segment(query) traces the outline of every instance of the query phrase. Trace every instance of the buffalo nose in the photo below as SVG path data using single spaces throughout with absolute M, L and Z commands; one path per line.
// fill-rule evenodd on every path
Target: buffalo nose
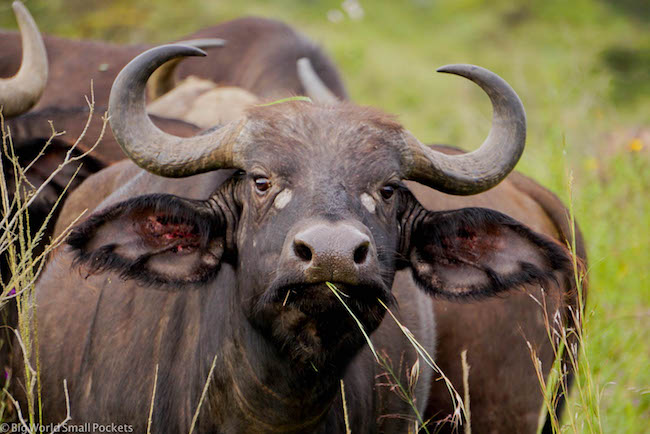
M 360 274 L 375 265 L 376 255 L 369 234 L 349 223 L 330 224 L 326 223 L 317 223 L 301 230 L 294 236 L 288 260 L 301 270 L 304 274 L 307 282 L 313 283 L 327 281 L 351 284 L 358 284 Z

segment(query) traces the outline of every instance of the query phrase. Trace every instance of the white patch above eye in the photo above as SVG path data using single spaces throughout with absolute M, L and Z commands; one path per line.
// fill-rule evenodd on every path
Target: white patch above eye
M 289 189 L 285 189 L 277 195 L 274 201 L 274 206 L 278 209 L 282 209 L 291 201 L 292 197 L 292 191 Z
M 362 193 L 360 197 L 362 203 L 369 212 L 374 213 L 375 213 L 376 205 L 376 201 L 370 195 L 366 193 Z

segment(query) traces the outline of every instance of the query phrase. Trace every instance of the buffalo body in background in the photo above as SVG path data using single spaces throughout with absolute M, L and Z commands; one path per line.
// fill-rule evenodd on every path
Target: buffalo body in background
M 308 58 L 319 76 L 337 97 L 346 100 L 347 94 L 336 67 L 326 54 L 311 41 L 280 21 L 256 17 L 237 19 L 204 29 L 184 38 L 192 40 L 221 38 L 227 42 L 208 62 L 199 62 L 191 59 L 178 66 L 178 76 L 182 79 L 191 75 L 210 80 L 219 85 L 240 87 L 261 98 L 273 98 L 306 94 L 298 74 L 295 63 L 301 58 Z M 36 108 L 52 106 L 60 108 L 77 107 L 84 104 L 84 96 L 90 94 L 90 83 L 92 79 L 95 98 L 98 106 L 106 106 L 113 81 L 119 72 L 130 60 L 152 46 L 147 44 L 121 45 L 104 42 L 65 39 L 47 35 L 43 39 L 49 60 L 50 72 L 47 84 Z M 21 40 L 19 32 L 1 31 L 0 36 L 0 77 L 9 77 L 17 72 L 21 64 Z M 161 84 L 165 90 L 169 90 L 168 86 Z

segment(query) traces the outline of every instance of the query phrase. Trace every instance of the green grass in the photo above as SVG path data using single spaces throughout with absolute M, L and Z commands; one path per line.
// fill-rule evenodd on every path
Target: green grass
M 434 73 L 436 67 L 450 63 L 475 63 L 499 73 L 517 90 L 526 107 L 529 125 L 528 145 L 518 169 L 546 185 L 567 201 L 569 176 L 574 176 L 574 210 L 587 241 L 590 262 L 589 287 L 585 335 L 592 376 L 600 393 L 603 432 L 644 432 L 650 423 L 650 292 L 649 266 L 650 214 L 650 34 L 647 13 L 629 13 L 635 5 L 642 11 L 642 0 L 619 2 L 602 0 L 546 1 L 413 0 L 401 2 L 384 0 L 360 1 L 365 8 L 364 20 L 333 23 L 327 20 L 327 11 L 340 8 L 340 1 L 239 1 L 187 0 L 181 8 L 176 0 L 158 0 L 153 10 L 150 2 L 131 0 L 29 0 L 27 4 L 43 31 L 64 36 L 104 38 L 122 42 L 167 41 L 212 24 L 248 13 L 284 19 L 318 41 L 330 52 L 341 69 L 353 100 L 397 114 L 404 125 L 423 141 L 450 143 L 471 149 L 481 143 L 489 128 L 490 112 L 488 99 L 472 84 L 455 77 Z M 0 0 L 0 27 L 15 27 L 7 0 Z

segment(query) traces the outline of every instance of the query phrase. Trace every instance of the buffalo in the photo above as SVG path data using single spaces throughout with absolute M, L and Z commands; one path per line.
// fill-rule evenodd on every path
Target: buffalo
M 212 63 L 189 61 L 177 66 L 179 79 L 194 76 L 209 80 L 219 85 L 240 87 L 259 97 L 272 98 L 306 94 L 296 66 L 297 59 L 308 58 L 321 79 L 338 98 L 347 99 L 347 93 L 336 67 L 326 54 L 311 41 L 281 21 L 247 16 L 204 29 L 185 37 L 200 46 L 214 46 L 218 40 L 226 40 L 226 45 L 220 48 Z M 44 46 L 49 58 L 50 72 L 48 81 L 36 108 L 56 107 L 60 108 L 77 107 L 84 102 L 83 97 L 89 94 L 92 79 L 95 98 L 98 106 L 106 106 L 112 84 L 119 71 L 133 58 L 152 46 L 144 44 L 120 45 L 96 41 L 71 40 L 50 36 L 44 36 Z M 21 67 L 21 36 L 18 32 L 0 31 L 0 77 L 10 77 Z M 169 66 L 150 86 L 154 97 L 159 96 L 173 87 L 174 68 Z M 42 71 L 44 61 L 40 60 L 40 66 L 33 69 Z
M 158 67 L 174 58 L 204 54 L 198 49 L 180 45 L 157 47 L 138 56 L 123 69 L 113 84 L 109 106 L 112 133 L 130 160 L 119 162 L 88 178 L 70 195 L 55 229 L 59 233 L 84 209 L 95 210 L 69 234 L 67 248 L 57 250 L 36 285 L 43 408 L 46 421 L 59 421 L 67 415 L 63 384 L 67 378 L 73 423 L 90 422 L 130 424 L 136 432 L 145 432 L 150 405 L 152 429 L 186 433 L 195 422 L 198 432 L 346 432 L 407 432 L 415 419 L 445 419 L 449 397 L 397 325 L 386 314 L 386 305 L 428 352 L 453 372 L 461 349 L 469 349 L 471 399 L 476 431 L 534 432 L 542 400 L 525 339 L 538 349 L 546 373 L 554 357 L 543 323 L 544 313 L 531 297 L 543 298 L 551 317 L 556 313 L 564 319 L 571 302 L 571 258 L 564 242 L 569 230 L 560 201 L 534 182 L 510 173 L 524 150 L 526 122 L 523 106 L 513 89 L 497 75 L 474 65 L 450 65 L 438 71 L 462 76 L 478 84 L 489 95 L 494 111 L 491 133 L 478 150 L 465 154 L 450 149 L 426 147 L 391 116 L 349 103 L 314 103 L 294 100 L 250 107 L 243 117 L 188 139 L 162 132 L 146 114 L 145 81 Z M 369 333 L 375 348 L 395 375 L 386 381 L 386 367 L 377 364 L 362 332 Z M 413 407 L 394 391 L 396 383 L 411 385 Z M 17 362 L 14 371 L 20 382 L 22 365 Z

